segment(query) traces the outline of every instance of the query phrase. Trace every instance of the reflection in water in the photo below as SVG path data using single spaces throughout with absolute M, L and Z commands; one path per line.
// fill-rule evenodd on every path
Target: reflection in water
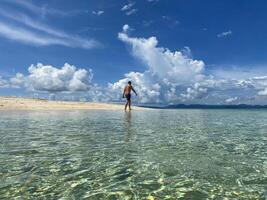
M 132 134 L 131 119 L 132 115 L 131 111 L 125 111 L 124 118 L 124 126 L 125 136 L 125 140 L 123 141 L 128 142 L 130 141 L 128 140 L 130 140 L 133 133 Z
M 21 111 L 16 112 L 0 111 L 0 199 L 128 199 L 239 199 L 243 200 L 252 199 L 266 199 L 267 164 L 267 110 L 161 110 L 145 112 L 141 111 L 128 112 L 92 111 L 29 112 Z

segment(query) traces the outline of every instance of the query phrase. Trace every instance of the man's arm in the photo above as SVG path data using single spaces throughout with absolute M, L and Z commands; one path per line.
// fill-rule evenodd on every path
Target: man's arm
M 125 94 L 126 88 L 125 86 L 123 93 L 123 98 L 125 98 Z
M 137 94 L 133 87 L 132 86 L 132 90 L 135 94 L 137 97 Z

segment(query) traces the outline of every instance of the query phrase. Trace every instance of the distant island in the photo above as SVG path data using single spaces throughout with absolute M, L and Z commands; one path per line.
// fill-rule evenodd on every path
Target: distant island
M 143 106 L 146 107 L 150 108 L 165 109 L 266 109 L 267 107 L 267 105 L 252 105 L 246 104 L 228 105 L 218 105 L 194 104 L 176 104 L 176 105 L 158 106 Z

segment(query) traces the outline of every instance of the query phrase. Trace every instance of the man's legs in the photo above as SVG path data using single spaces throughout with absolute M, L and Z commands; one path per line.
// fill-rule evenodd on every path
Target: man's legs
M 129 110 L 131 110 L 131 100 L 130 98 L 128 102 Z
M 129 103 L 128 99 L 125 105 L 125 112 L 127 108 L 127 106 Z

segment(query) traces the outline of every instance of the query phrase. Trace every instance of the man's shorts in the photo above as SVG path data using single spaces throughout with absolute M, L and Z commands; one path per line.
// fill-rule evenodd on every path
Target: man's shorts
M 126 99 L 129 101 L 131 98 L 131 94 L 129 93 L 127 94 L 125 94 Z

